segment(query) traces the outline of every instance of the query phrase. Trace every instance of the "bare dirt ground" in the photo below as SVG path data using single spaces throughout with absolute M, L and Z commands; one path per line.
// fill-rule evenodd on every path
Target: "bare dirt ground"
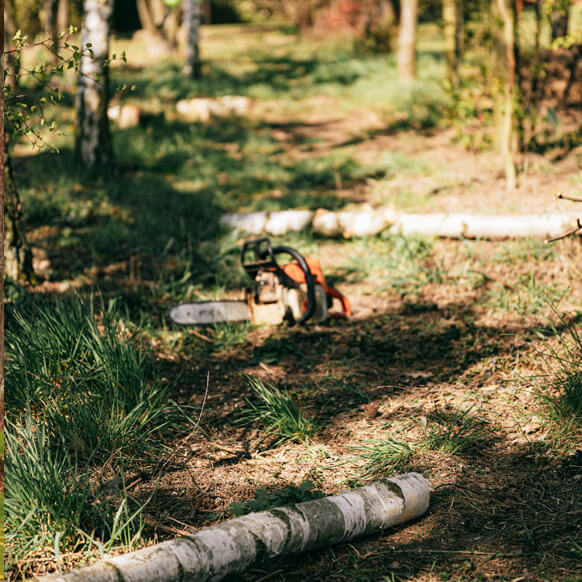
M 582 452 L 558 446 L 544 420 L 535 388 L 550 382 L 548 356 L 573 321 L 578 321 L 582 295 L 579 238 L 542 249 L 532 243 L 439 241 L 434 250 L 452 272 L 461 247 L 471 249 L 469 263 L 486 274 L 477 286 L 462 276 L 424 285 L 414 294 L 383 292 L 377 278 L 341 282 L 341 269 L 355 248 L 323 240 L 318 249 L 326 272 L 339 277 L 338 287 L 349 297 L 355 310 L 352 319 L 298 328 L 258 328 L 249 332 L 241 345 L 221 352 L 211 330 L 185 331 L 181 351 L 160 350 L 168 376 L 182 372 L 179 399 L 203 407 L 198 430 L 180 444 L 161 473 L 156 498 L 149 510 L 149 524 L 161 538 L 188 532 L 229 515 L 229 503 L 253 498 L 258 488 L 276 491 L 307 480 L 330 495 L 356 483 L 361 467 L 351 446 L 392 435 L 415 441 L 431 412 L 473 406 L 490 424 L 493 433 L 465 452 L 453 454 L 430 450 L 415 456 L 404 469 L 418 471 L 430 479 L 434 489 L 428 513 L 417 521 L 357 542 L 260 564 L 231 580 L 508 580 L 580 580 L 582 576 L 580 545 L 582 538 Z M 564 208 L 552 198 L 555 191 L 579 195 L 581 153 L 578 149 L 551 165 L 546 157 L 529 155 L 518 191 L 508 196 L 495 154 L 470 152 L 451 143 L 451 132 L 378 135 L 356 145 L 345 145 L 358 133 L 375 129 L 374 117 L 334 112 L 305 117 L 290 130 L 280 130 L 281 142 L 291 142 L 317 137 L 317 149 L 349 147 L 355 156 L 368 162 L 383 151 L 398 151 L 439 166 L 437 175 L 410 179 L 433 210 L 487 212 L 534 212 Z M 237 411 L 251 395 L 242 373 L 274 383 L 288 390 L 304 413 L 316 421 L 320 429 L 309 444 L 292 443 L 275 447 L 262 440 L 261 426 L 242 428 L 236 423 Z M 535 311 L 518 282 L 530 276 L 541 285 L 561 284 L 565 290 L 557 308 L 564 318 L 560 323 L 546 305 Z M 357 193 L 364 202 L 386 202 L 404 178 L 398 176 Z M 151 475 L 141 475 L 134 490 L 137 498 L 147 498 L 155 484 Z
M 418 471 L 431 480 L 433 490 L 429 512 L 416 521 L 352 543 L 261 563 L 228 580 L 253 582 L 353 580 L 476 581 L 582 580 L 582 436 L 577 425 L 565 436 L 547 422 L 538 394 L 549 390 L 553 382 L 552 349 L 561 350 L 570 325 L 579 325 L 582 285 L 580 237 L 547 246 L 534 241 L 435 241 L 430 255 L 417 261 L 422 281 L 414 290 L 394 288 L 388 267 L 382 265 L 383 243 L 376 238 L 357 242 L 314 240 L 324 269 L 353 304 L 353 318 L 303 327 L 253 328 L 228 345 L 220 341 L 217 329 L 172 330 L 172 342 L 156 340 L 153 345 L 166 378 L 180 377 L 175 398 L 201 411 L 194 431 L 186 438 L 181 437 L 153 471 L 147 470 L 128 481 L 128 488 L 139 503 L 156 493 L 146 510 L 146 530 L 159 540 L 187 533 L 230 516 L 229 504 L 254 498 L 258 488 L 274 492 L 308 481 L 328 495 L 367 481 L 353 446 L 391 437 L 418 443 L 433 413 L 470 410 L 489 424 L 490 433 L 463 452 L 424 450 L 413 455 L 400 471 Z M 359 202 L 400 205 L 415 211 L 503 213 L 537 212 L 570 209 L 570 203 L 553 200 L 554 192 L 581 196 L 582 149 L 523 155 L 518 191 L 507 194 L 499 160 L 493 152 L 471 151 L 455 143 L 455 130 L 385 131 L 385 123 L 369 110 L 341 110 L 329 96 L 311 99 L 291 124 L 272 102 L 253 112 L 256 119 L 271 125 L 288 153 L 299 159 L 332 151 L 346 153 L 363 163 L 373 163 L 383 154 L 397 153 L 425 163 L 423 168 L 354 186 L 338 184 L 339 193 Z M 287 389 L 303 413 L 319 426 L 312 440 L 275 446 L 260 426 L 241 427 L 236 418 L 252 394 L 242 375 L 255 377 Z M 69 283 L 53 281 L 42 284 L 42 291 L 67 290 Z M 374 265 L 356 268 L 375 254 L 380 257 Z M 127 264 L 112 276 L 125 278 Z

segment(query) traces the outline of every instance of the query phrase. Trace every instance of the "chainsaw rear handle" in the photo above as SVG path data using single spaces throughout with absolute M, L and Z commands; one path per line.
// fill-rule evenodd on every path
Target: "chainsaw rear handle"
M 274 269 L 282 284 L 289 288 L 298 288 L 299 284 L 286 274 L 284 270 L 277 263 L 276 256 L 280 254 L 289 254 L 297 263 L 304 275 L 307 287 L 307 306 L 305 311 L 296 323 L 302 324 L 312 317 L 316 309 L 316 303 L 315 288 L 316 278 L 312 273 L 304 257 L 295 249 L 285 246 L 272 247 L 269 238 L 262 238 L 249 241 L 245 241 L 241 250 L 241 263 L 251 278 L 254 279 L 259 268 Z M 248 261 L 247 256 L 250 250 L 254 251 L 254 261 Z

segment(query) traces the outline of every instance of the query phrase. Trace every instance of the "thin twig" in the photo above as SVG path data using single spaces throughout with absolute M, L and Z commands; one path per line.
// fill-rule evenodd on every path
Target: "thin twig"
M 470 269 L 470 271 L 478 274 L 485 278 L 485 280 L 489 281 L 496 282 L 502 285 L 506 288 L 513 291 L 517 292 L 517 288 L 512 285 L 493 275 L 491 275 L 481 270 L 477 269 Z
M 561 194 L 563 193 L 558 192 L 555 197 L 556 199 L 560 199 L 577 202 L 582 202 L 582 198 L 572 197 Z
M 558 241 L 566 238 L 577 233 L 578 231 L 582 230 L 582 223 L 579 217 L 576 221 L 576 226 L 562 234 L 553 238 L 547 239 L 546 238 L 545 243 L 550 243 Z
M 205 335 L 197 331 L 198 330 L 191 329 L 190 332 L 197 337 L 203 340 L 204 341 L 211 343 L 214 343 L 214 340 L 211 339 Z

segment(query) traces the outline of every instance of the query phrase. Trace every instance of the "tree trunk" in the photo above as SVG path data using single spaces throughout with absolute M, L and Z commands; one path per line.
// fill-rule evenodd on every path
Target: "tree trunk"
M 292 232 L 299 232 L 310 227 L 314 233 L 329 237 L 343 236 L 343 238 L 373 236 L 381 232 L 390 232 L 408 235 L 416 233 L 428 236 L 435 236 L 449 238 L 479 238 L 493 240 L 520 238 L 553 238 L 573 228 L 582 217 L 582 213 L 578 211 L 551 212 L 534 214 L 502 215 L 459 213 L 434 213 L 430 214 L 400 213 L 389 207 L 374 209 L 362 207 L 354 210 L 331 211 L 323 209 L 314 211 L 289 209 L 284 211 L 225 214 L 220 219 L 220 224 L 226 227 L 238 230 L 241 234 L 258 236 L 268 234 L 279 236 Z
M 5 46 L 4 11 L 5 5 L 4 0 L 0 0 L 0 7 L 2 16 L 0 17 L 2 32 L 0 36 L 0 77 L 2 81 L 2 91 L 0 97 L 0 244 L 0 360 L 0 429 L 3 435 L 4 425 L 4 387 L 5 383 L 4 370 L 4 362 L 5 358 L 4 347 L 4 306 L 5 302 L 4 281 L 5 264 L 4 247 L 4 240 L 5 236 L 4 229 L 5 185 L 4 176 L 5 158 L 4 121 L 4 56 Z M 3 495 L 4 489 L 4 462 L 3 455 L 0 455 L 0 465 L 1 469 L 0 480 L 1 490 Z
M 211 0 L 203 0 L 202 5 L 202 20 L 204 24 L 208 25 L 212 24 L 212 11 Z
M 518 81 L 518 57 L 516 33 L 516 17 L 515 0 L 493 0 L 493 9 L 500 19 L 493 18 L 495 29 L 493 34 L 495 55 L 494 70 L 499 90 L 496 102 L 497 134 L 498 149 L 503 159 L 507 190 L 510 192 L 514 191 L 517 185 L 517 177 L 515 157 L 518 149 L 518 134 L 516 130 L 516 118 L 515 105 L 517 101 Z
M 137 7 L 140 20 L 143 28 L 154 41 L 156 46 L 150 47 L 153 53 L 168 52 L 177 48 L 178 14 L 176 9 L 171 9 L 163 4 L 163 0 L 137 0 Z
M 184 0 L 184 24 L 186 33 L 185 37 L 185 64 L 183 70 L 184 76 L 188 78 L 199 78 L 201 73 L 201 66 L 199 50 L 199 34 L 201 13 L 200 8 L 200 0 Z
M 109 122 L 107 114 L 108 100 L 108 63 L 110 25 L 114 0 L 85 0 L 81 38 L 81 44 L 84 48 L 90 42 L 92 55 L 84 53 L 81 59 L 76 100 L 77 125 L 76 130 L 76 154 L 78 161 L 88 168 L 108 165 L 113 162 L 113 155 Z
M 447 71 L 449 80 L 454 87 L 458 87 L 460 81 L 459 74 L 459 70 L 463 48 L 463 8 L 461 0 L 443 0 L 442 9 L 442 13 L 445 42 L 445 47 L 447 63 Z
M 1 13 L 4 15 L 3 24 L 4 25 L 2 39 L 5 47 L 10 48 L 10 42 L 15 35 L 19 28 L 18 24 L 17 15 L 13 5 L 10 2 L 5 4 L 5 10 Z M 18 89 L 18 80 L 20 69 L 20 54 L 12 51 L 5 55 L 6 61 L 5 63 L 7 76 L 5 83 L 13 90 Z
M 430 484 L 418 473 L 408 473 L 334 496 L 251 514 L 204 529 L 192 535 L 185 536 L 128 554 L 114 557 L 89 567 L 35 579 L 39 582 L 116 582 L 124 580 L 135 582 L 158 582 L 219 580 L 230 574 L 242 572 L 260 556 L 271 557 L 289 553 L 297 553 L 348 541 L 359 536 L 368 535 L 421 516 L 429 507 Z
M 59 41 L 58 32 L 58 24 L 59 0 L 45 0 L 45 26 L 47 35 L 51 40 L 51 49 L 53 52 L 53 59 L 56 63 L 58 60 Z
M 69 5 L 69 0 L 58 0 L 58 5 L 57 27 L 60 32 L 64 32 L 68 29 L 70 24 Z
M 22 225 L 22 212 L 19 192 L 16 186 L 5 142 L 4 147 L 4 158 L 3 175 L 4 183 L 3 190 L 4 194 L 3 247 L 4 275 L 15 281 L 25 280 L 31 283 L 34 278 L 32 259 L 32 253 L 27 241 Z
M 401 5 L 401 14 L 399 32 L 397 60 L 398 72 L 400 79 L 407 80 L 413 80 L 416 76 L 416 38 L 417 20 L 418 0 L 402 0 Z
M 558 3 L 558 6 L 550 13 L 551 35 L 552 41 L 568 36 L 569 28 L 569 16 L 570 2 L 568 1 L 562 3 Z

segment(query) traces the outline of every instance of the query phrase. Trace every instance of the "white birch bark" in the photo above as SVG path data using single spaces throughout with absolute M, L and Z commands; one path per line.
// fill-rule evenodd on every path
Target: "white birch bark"
M 175 539 L 129 554 L 112 558 L 86 568 L 38 578 L 38 582 L 154 582 L 219 580 L 226 575 L 243 571 L 259 557 L 271 557 L 287 553 L 297 553 L 346 541 L 396 525 L 420 516 L 429 508 L 430 484 L 420 474 L 410 473 L 384 480 L 338 495 L 252 514 L 204 529 L 193 535 Z
M 371 236 L 387 230 L 405 235 L 416 234 L 449 238 L 478 238 L 496 240 L 533 237 L 546 239 L 555 237 L 574 228 L 582 218 L 578 211 L 513 215 L 454 213 L 436 213 L 426 214 L 398 213 L 390 208 L 371 209 L 366 206 L 358 210 L 333 212 L 321 208 L 315 212 L 291 210 L 267 213 L 259 212 L 244 214 L 226 214 L 221 217 L 220 222 L 224 226 L 237 229 L 247 234 L 258 235 L 267 233 L 280 235 L 301 230 L 310 226 L 316 234 L 332 237 L 341 236 L 345 238 Z
M 184 7 L 185 44 L 185 64 L 183 70 L 184 76 L 188 78 L 199 78 L 201 71 L 199 43 L 199 35 L 201 16 L 200 0 L 184 0 Z
M 110 164 L 113 160 L 110 129 L 107 113 L 108 105 L 108 69 L 107 62 L 109 51 L 110 24 L 113 10 L 113 0 L 84 0 L 83 22 L 81 36 L 81 46 L 84 52 L 80 62 L 79 77 L 76 99 L 77 127 L 76 144 L 76 153 L 79 161 L 89 168 Z M 85 49 L 89 43 L 91 54 Z
M 401 214 L 397 223 L 391 228 L 391 232 L 399 232 L 406 235 L 415 233 L 430 236 L 436 236 L 448 238 L 458 238 L 498 240 L 517 238 L 550 238 L 558 236 L 576 225 L 576 215 L 564 213 L 545 214 L 497 215 L 448 214 L 438 213 L 436 214 Z

